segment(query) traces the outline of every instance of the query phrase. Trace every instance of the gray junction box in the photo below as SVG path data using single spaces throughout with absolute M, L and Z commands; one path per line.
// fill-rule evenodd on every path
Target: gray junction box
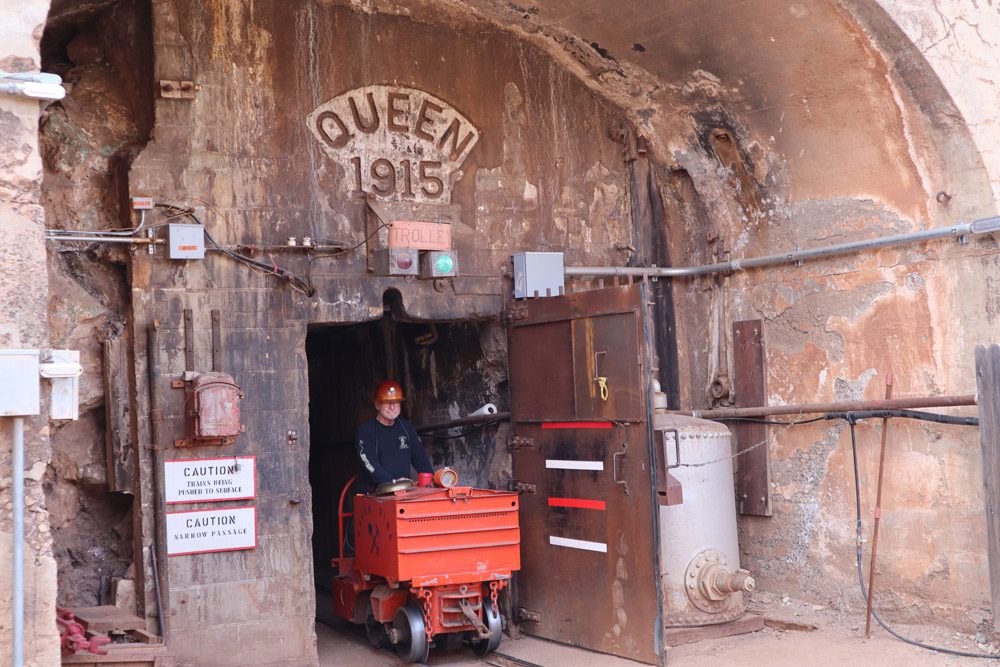
M 512 255 L 514 270 L 514 297 L 518 299 L 535 297 L 556 296 L 564 294 L 564 265 L 563 252 L 524 252 Z
M 204 226 L 200 224 L 172 223 L 168 226 L 169 259 L 203 259 L 205 254 L 205 239 Z

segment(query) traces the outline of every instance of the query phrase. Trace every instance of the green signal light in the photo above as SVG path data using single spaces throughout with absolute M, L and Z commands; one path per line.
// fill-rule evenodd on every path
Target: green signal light
M 442 254 L 437 257 L 435 261 L 435 272 L 439 274 L 446 274 L 451 273 L 454 269 L 454 260 L 449 254 Z

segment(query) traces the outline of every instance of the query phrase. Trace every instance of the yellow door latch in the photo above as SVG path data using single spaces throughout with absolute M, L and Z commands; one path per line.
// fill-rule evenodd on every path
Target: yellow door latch
M 608 377 L 599 376 L 594 379 L 598 383 L 600 396 L 602 401 L 607 401 L 609 396 L 609 392 L 607 383 Z
M 598 384 L 600 397 L 602 401 L 606 402 L 609 396 L 608 381 L 608 377 L 600 375 L 600 363 L 601 357 L 606 356 L 606 351 L 599 351 L 594 353 L 594 370 L 595 374 L 594 381 Z

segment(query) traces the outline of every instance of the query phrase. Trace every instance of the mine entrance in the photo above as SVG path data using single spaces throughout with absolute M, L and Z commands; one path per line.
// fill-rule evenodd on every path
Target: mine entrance
M 506 406 L 506 353 L 502 326 L 496 321 L 407 322 L 387 313 L 382 319 L 360 324 L 312 326 L 307 334 L 306 349 L 308 359 L 310 446 L 309 474 L 312 491 L 313 533 L 313 557 L 317 595 L 317 617 L 331 620 L 330 582 L 334 573 L 330 560 L 337 557 L 342 543 L 351 552 L 351 524 L 340 534 L 338 518 L 339 497 L 347 482 L 360 471 L 354 442 L 357 425 L 375 415 L 371 398 L 376 385 L 384 378 L 399 380 L 407 397 L 401 413 L 419 428 L 463 417 L 487 403 Z M 504 448 L 495 446 L 502 425 L 490 424 L 467 428 L 452 428 L 422 435 L 423 444 L 435 468 L 447 466 L 457 469 L 463 484 L 499 487 L 509 484 L 509 459 Z

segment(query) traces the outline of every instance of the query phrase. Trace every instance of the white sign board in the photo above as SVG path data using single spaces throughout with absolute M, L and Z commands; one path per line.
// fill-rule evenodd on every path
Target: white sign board
M 201 553 L 255 549 L 257 545 L 256 534 L 256 507 L 238 507 L 237 508 L 172 512 L 166 514 L 167 556 L 172 556 Z
M 251 499 L 255 497 L 255 456 L 241 457 L 167 460 L 164 465 L 165 499 L 167 504 Z

